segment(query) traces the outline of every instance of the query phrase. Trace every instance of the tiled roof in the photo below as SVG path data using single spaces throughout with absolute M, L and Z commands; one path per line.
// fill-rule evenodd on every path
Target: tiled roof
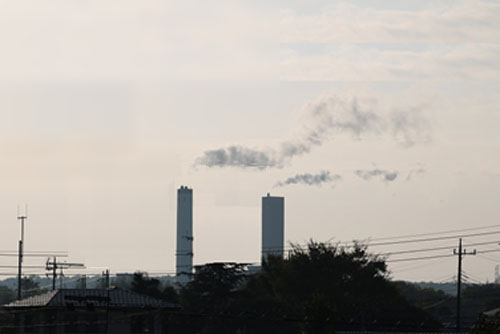
M 485 312 L 482 313 L 488 317 L 495 317 L 500 315 L 500 308 L 496 308 Z
M 5 307 L 37 307 L 46 306 L 50 301 L 58 292 L 60 290 L 55 290 L 42 294 L 33 296 L 17 301 L 12 302 L 9 304 L 3 306 Z
M 64 289 L 51 291 L 40 295 L 30 297 L 17 301 L 11 303 L 4 306 L 6 308 L 48 307 L 50 308 L 69 307 L 108 307 L 108 303 L 110 308 L 177 308 L 178 305 L 154 298 L 136 293 L 132 291 L 116 288 L 108 289 Z

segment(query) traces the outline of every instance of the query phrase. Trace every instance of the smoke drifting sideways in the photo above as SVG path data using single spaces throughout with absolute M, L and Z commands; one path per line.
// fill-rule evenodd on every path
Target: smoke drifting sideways
M 332 175 L 330 171 L 322 171 L 317 174 L 312 174 L 308 173 L 302 174 L 298 174 L 292 177 L 290 177 L 282 181 L 276 183 L 274 187 L 281 187 L 289 185 L 300 184 L 308 185 L 313 186 L 320 186 L 326 183 L 336 182 L 342 179 L 341 175 L 336 174 Z
M 378 169 L 375 169 L 371 170 L 358 170 L 354 171 L 355 174 L 364 180 L 370 180 L 373 178 L 378 177 L 382 177 L 382 180 L 387 182 L 391 182 L 395 180 L 398 176 L 398 172 L 396 171 L 390 171 Z
M 420 168 L 410 170 L 408 173 L 406 180 L 408 181 L 412 179 L 413 177 L 417 175 L 421 175 L 425 173 L 427 171 L 422 167 L 418 167 Z
M 221 167 L 226 166 L 239 167 L 243 168 L 248 167 L 255 167 L 259 169 L 263 169 L 269 167 L 281 167 L 282 162 L 280 162 L 281 159 L 277 156 L 277 152 L 270 150 L 257 150 L 239 146 L 230 146 L 224 149 L 219 149 L 206 151 L 203 156 L 196 161 L 195 165 L 204 165 L 210 167 L 219 166 Z
M 303 125 L 302 134 L 294 138 L 282 141 L 277 147 L 264 149 L 252 148 L 239 145 L 231 145 L 227 147 L 206 151 L 195 160 L 195 166 L 220 167 L 253 168 L 261 170 L 269 168 L 281 168 L 293 158 L 310 153 L 313 148 L 321 146 L 335 135 L 344 133 L 350 135 L 355 139 L 359 139 L 363 136 L 373 134 L 382 135 L 391 135 L 395 141 L 407 147 L 413 145 L 418 141 L 428 141 L 430 134 L 428 123 L 421 115 L 421 110 L 417 108 L 408 108 L 403 111 L 397 111 L 387 112 L 383 110 L 378 110 L 376 100 L 361 100 L 357 98 L 342 98 L 331 96 L 326 96 L 306 106 L 303 115 Z

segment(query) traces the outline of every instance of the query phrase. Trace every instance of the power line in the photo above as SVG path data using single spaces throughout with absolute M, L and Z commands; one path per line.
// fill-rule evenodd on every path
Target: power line
M 67 251 L 47 250 L 32 250 L 28 251 L 26 250 L 23 252 L 28 253 L 58 253 L 56 254 L 62 253 L 66 254 L 69 252 Z M 16 253 L 16 255 L 18 251 L 16 250 L 0 250 L 0 253 Z
M 390 260 L 391 259 L 385 261 L 388 263 L 402 262 L 411 261 L 415 261 L 432 259 L 443 258 L 451 257 L 456 256 L 453 254 L 449 254 L 445 255 L 428 256 L 424 257 L 415 257 L 398 259 Z
M 387 263 L 401 262 L 410 261 L 414 261 L 430 259 L 441 258 L 445 258 L 455 256 L 455 254 L 445 254 L 441 255 L 430 256 L 420 257 L 413 257 L 409 258 L 395 259 L 391 260 L 391 259 L 386 260 Z M 496 252 L 500 252 L 500 249 L 488 249 L 490 250 L 477 251 L 476 254 L 480 254 Z M 469 246 L 473 245 L 475 244 L 469 244 Z
M 421 309 L 426 310 L 437 306 L 442 304 L 451 299 L 455 297 L 452 296 L 449 296 L 439 301 L 428 306 L 425 306 L 421 307 Z
M 39 253 L 23 253 L 23 257 L 51 257 L 55 256 L 60 257 L 68 257 L 68 255 L 66 254 Z M 18 257 L 18 255 L 17 254 L 9 253 L 0 253 L 0 257 Z
M 415 234 L 410 234 L 406 235 L 389 237 L 373 238 L 370 240 L 378 241 L 389 240 L 406 238 L 417 237 L 427 236 L 434 235 L 445 234 L 470 231 L 487 229 L 489 228 L 500 227 L 500 224 L 493 224 L 495 225 L 491 225 L 479 227 L 469 228 L 450 230 L 446 231 L 434 232 Z
M 456 276 L 454 275 L 450 276 L 449 276 L 440 280 L 434 283 L 451 283 L 456 281 Z
M 500 231 L 495 231 L 491 232 L 486 232 L 466 234 L 448 236 L 429 238 L 410 239 L 406 240 L 388 242 L 374 243 L 367 243 L 368 248 L 369 247 L 387 245 L 392 245 L 409 243 L 424 242 L 444 240 L 464 238 L 467 237 L 473 237 L 491 235 L 500 234 Z
M 46 267 L 44 266 L 28 265 L 24 265 L 23 268 L 32 268 L 43 269 Z M 0 265 L 0 268 L 18 268 L 18 266 L 12 265 Z
M 376 255 L 387 256 L 410 253 L 425 252 L 448 249 L 454 246 L 443 246 L 441 247 L 427 248 L 408 250 L 398 251 L 382 253 Z M 486 242 L 483 242 L 467 244 L 467 246 L 474 246 L 483 245 L 498 244 L 500 241 L 490 241 Z
M 498 259 L 486 256 L 487 255 L 478 254 L 477 256 L 480 258 L 488 260 L 498 264 L 500 263 L 500 260 Z
M 337 244 L 344 248 L 351 248 L 357 245 L 369 247 L 380 246 L 395 245 L 411 243 L 426 242 L 445 240 L 483 236 L 500 234 L 500 231 L 490 231 L 492 232 L 487 232 L 464 234 L 459 234 L 455 235 L 438 237 L 428 238 L 423 238 L 411 239 L 395 241 L 384 242 L 370 243 L 368 240 L 364 245 L 363 242 L 358 240 L 351 242 L 338 242 Z M 266 248 L 266 251 L 292 251 L 296 249 L 303 250 L 307 250 L 309 247 L 306 245 L 294 245 L 290 247 L 282 247 Z M 328 243 L 329 241 L 325 242 Z
M 389 252 L 383 253 L 379 253 L 376 255 L 385 256 L 389 256 L 403 254 L 408 254 L 422 252 L 428 252 L 432 251 L 449 249 L 451 247 L 447 246 L 441 246 L 443 247 L 427 248 L 419 249 L 415 249 L 399 251 Z
M 467 278 L 473 281 L 474 281 L 479 284 L 483 284 L 483 283 L 480 278 L 474 275 L 469 273 L 470 272 L 463 271 L 463 275 Z
M 422 268 L 423 267 L 427 267 L 433 265 L 439 264 L 447 260 L 443 259 L 440 259 L 438 262 L 438 259 L 434 259 L 430 261 L 432 261 L 432 264 L 426 263 L 420 263 L 417 265 L 413 265 L 413 264 L 409 266 L 407 265 L 401 268 L 395 268 L 392 270 L 399 273 L 403 272 L 410 271 Z
M 499 252 L 500 250 L 500 249 L 490 249 L 488 250 L 480 251 L 476 252 L 479 254 L 490 253 L 495 252 Z

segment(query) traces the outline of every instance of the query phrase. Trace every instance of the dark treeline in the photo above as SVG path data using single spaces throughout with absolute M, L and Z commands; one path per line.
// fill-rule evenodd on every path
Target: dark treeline
M 288 258 L 270 257 L 264 262 L 260 271 L 250 274 L 245 264 L 231 263 L 213 263 L 197 267 L 191 281 L 186 286 L 175 286 L 167 284 L 142 272 L 137 272 L 127 280 L 118 277 L 113 283 L 136 292 L 178 304 L 180 310 L 168 314 L 169 332 L 176 333 L 333 333 L 338 330 L 410 331 L 415 332 L 449 331 L 454 328 L 456 298 L 442 291 L 420 287 L 416 284 L 391 280 L 384 258 L 368 253 L 363 245 L 347 248 L 329 244 L 310 242 L 306 249 L 293 246 Z M 473 326 L 481 312 L 500 306 L 500 286 L 493 284 L 466 286 L 463 292 L 462 315 L 464 328 Z M 15 298 L 15 292 L 0 285 L 0 302 L 7 303 Z M 32 279 L 26 278 L 23 284 L 31 294 L 43 292 Z
M 142 273 L 136 273 L 131 288 L 140 293 L 158 296 L 181 305 L 183 309 L 170 316 L 171 330 L 186 333 L 333 333 L 337 330 L 431 331 L 441 331 L 442 325 L 432 314 L 417 307 L 406 299 L 397 284 L 391 282 L 385 261 L 381 258 L 367 253 L 366 248 L 360 245 L 350 249 L 327 244 L 311 242 L 306 250 L 295 246 L 287 258 L 269 257 L 258 273 L 248 275 L 245 265 L 233 263 L 214 263 L 198 267 L 190 283 L 179 289 L 160 289 L 159 281 Z
M 428 287 L 423 288 L 416 284 L 405 282 L 394 282 L 398 289 L 406 298 L 411 304 L 430 313 L 443 324 L 445 328 L 454 328 L 456 319 L 456 296 L 447 294 L 440 290 L 436 290 Z M 481 322 L 485 320 L 480 316 L 482 312 L 488 311 L 500 307 L 500 284 L 468 284 L 463 290 L 462 294 L 461 313 L 461 321 L 464 328 L 471 328 L 477 324 L 479 318 Z M 500 326 L 497 326 L 498 331 L 494 333 L 500 332 Z
M 34 278 L 30 277 L 22 277 L 23 294 L 23 298 L 32 296 L 40 294 L 48 291 L 47 289 L 41 288 L 38 282 Z M 11 302 L 15 300 L 17 296 L 16 290 L 9 288 L 8 286 L 0 285 L 0 306 Z

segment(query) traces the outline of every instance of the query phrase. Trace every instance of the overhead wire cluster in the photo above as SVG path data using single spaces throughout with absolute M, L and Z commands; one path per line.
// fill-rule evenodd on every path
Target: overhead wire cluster
M 422 262 L 424 265 L 413 265 L 402 268 L 403 272 L 424 267 L 430 263 L 435 264 L 437 259 L 444 261 L 457 255 L 451 251 L 458 246 L 446 242 L 451 240 L 466 239 L 465 247 L 485 246 L 489 245 L 491 246 L 500 244 L 500 224 L 495 224 L 480 227 L 457 229 L 444 231 L 375 238 L 370 238 L 348 242 L 333 242 L 334 238 L 328 239 L 327 243 L 330 243 L 337 247 L 342 248 L 364 247 L 373 254 L 379 256 L 392 266 L 401 263 L 407 263 Z M 500 246 L 496 248 L 479 249 L 476 254 L 481 258 L 485 258 L 495 262 L 500 263 L 498 259 L 490 258 L 482 254 L 500 252 Z M 301 245 L 297 244 L 283 249 L 271 249 L 277 251 L 282 250 L 286 252 L 292 252 L 296 250 L 307 250 L 309 245 Z M 484 240 L 480 241 L 477 239 L 486 237 L 493 237 L 496 239 Z M 402 248 L 407 245 L 416 245 L 409 248 Z M 383 248 L 393 248 L 398 247 L 394 250 L 386 250 Z M 430 245 L 425 248 L 424 245 Z
M 500 224 L 479 227 L 458 229 L 444 231 L 375 238 L 370 238 L 348 242 L 333 242 L 334 238 L 330 238 L 327 242 L 342 248 L 350 248 L 358 246 L 365 247 L 372 253 L 384 259 L 389 264 L 423 262 L 422 267 L 419 264 L 401 268 L 401 272 L 419 269 L 424 267 L 426 263 L 438 263 L 434 260 L 444 259 L 444 261 L 455 256 L 451 251 L 457 246 L 445 242 L 462 238 L 469 240 L 475 240 L 489 236 L 498 237 L 494 240 L 480 241 L 465 243 L 465 247 L 488 246 L 498 245 L 500 241 Z M 68 253 L 64 251 L 27 251 L 23 256 L 36 258 L 53 256 L 62 257 L 68 257 Z M 500 252 L 500 246 L 496 248 L 478 249 L 477 254 L 480 258 L 499 263 L 500 261 L 484 254 Z M 291 252 L 295 250 L 307 250 L 309 246 L 297 244 L 290 247 L 271 249 L 277 251 Z M 46 275 L 42 272 L 36 269 L 44 269 L 44 266 L 36 265 L 26 265 L 22 267 L 32 270 L 29 275 Z M 160 270 L 147 271 L 151 275 L 174 275 L 176 271 Z M 17 257 L 16 251 L 0 251 L 0 257 Z M 403 248 L 407 245 L 422 245 L 440 242 L 440 244 L 426 247 L 419 247 Z M 0 269 L 15 269 L 16 265 L 0 265 Z M 16 276 L 18 273 L 0 272 L 0 276 Z M 248 262 L 249 265 L 258 265 L 260 261 Z M 388 247 L 392 248 L 396 246 L 396 250 L 383 250 Z M 71 275 L 81 275 L 84 273 L 76 272 Z M 99 275 L 93 273 L 85 272 L 89 275 Z M 137 270 L 129 270 L 134 273 Z

